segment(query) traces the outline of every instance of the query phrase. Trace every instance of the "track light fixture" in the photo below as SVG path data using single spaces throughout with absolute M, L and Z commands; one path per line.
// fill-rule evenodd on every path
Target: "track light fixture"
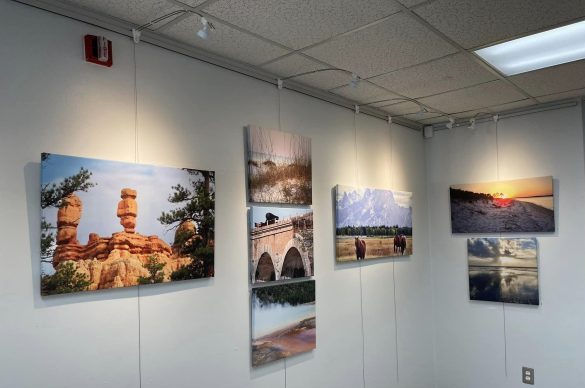
M 197 36 L 204 40 L 208 38 L 209 31 L 210 25 L 208 21 L 205 17 L 201 17 L 202 28 L 197 32 Z
M 469 120 L 469 124 L 468 128 L 470 129 L 475 130 L 476 126 L 476 118 L 474 117 Z
M 357 74 L 353 73 L 352 73 L 351 77 L 352 77 L 350 82 L 350 86 L 353 88 L 357 88 L 361 79 L 360 78 Z
M 449 122 L 446 125 L 446 126 L 448 129 L 452 129 L 455 125 L 455 119 L 451 117 L 448 118 Z
M 214 25 L 209 21 L 205 18 L 203 14 L 191 10 L 183 9 L 181 10 L 177 10 L 170 13 L 166 14 L 136 28 L 132 29 L 133 40 L 137 45 L 140 41 L 142 30 L 148 29 L 153 26 L 166 20 L 172 18 L 172 20 L 168 23 L 172 23 L 179 20 L 179 17 L 186 14 L 194 14 L 200 17 L 202 25 L 202 28 L 197 31 L 197 36 L 202 39 L 208 39 L 209 31 L 215 29 Z M 156 31 L 158 29 L 153 27 L 152 31 Z
M 420 119 L 421 118 L 422 118 L 424 114 L 428 113 L 428 112 L 427 108 L 422 105 L 420 105 L 420 110 L 416 113 L 416 117 Z

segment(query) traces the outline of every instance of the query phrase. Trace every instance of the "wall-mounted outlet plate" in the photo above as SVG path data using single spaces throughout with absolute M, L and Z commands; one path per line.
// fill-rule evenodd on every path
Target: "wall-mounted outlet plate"
M 534 385 L 534 368 L 522 367 L 522 382 L 525 384 Z

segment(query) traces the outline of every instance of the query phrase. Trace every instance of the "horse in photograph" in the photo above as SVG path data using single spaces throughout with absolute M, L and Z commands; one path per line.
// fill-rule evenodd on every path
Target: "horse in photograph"
M 398 253 L 398 252 L 402 255 L 404 255 L 405 249 L 406 251 L 407 240 L 405 235 L 401 234 L 397 234 L 394 238 L 394 253 Z
M 355 242 L 356 258 L 359 262 L 359 260 L 363 260 L 365 259 L 366 251 L 366 242 L 363 240 L 359 239 L 359 237 L 355 237 Z

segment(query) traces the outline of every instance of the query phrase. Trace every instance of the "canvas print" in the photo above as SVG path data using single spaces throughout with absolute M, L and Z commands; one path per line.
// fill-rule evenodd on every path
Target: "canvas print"
M 259 203 L 303 204 L 308 206 L 312 201 L 312 175 L 311 152 L 311 139 L 300 135 L 255 127 L 248 127 L 248 179 L 249 201 Z
M 453 185 L 450 191 L 452 233 L 491 233 L 510 232 L 516 233 L 555 232 L 553 184 L 552 176 L 505 181 L 471 184 Z
M 214 276 L 215 175 L 213 171 L 160 167 L 75 157 L 44 153 L 41 159 L 41 294 L 48 295 L 158 283 Z
M 413 251 L 412 205 L 412 193 L 372 188 L 357 188 L 338 185 L 336 189 L 336 256 L 338 261 L 354 261 L 393 256 L 412 255 Z
M 313 213 L 311 209 L 276 207 L 252 207 L 250 211 L 251 268 L 251 279 L 252 283 L 304 277 L 309 277 L 313 275 Z
M 533 238 L 473 238 L 468 240 L 469 287 L 470 299 L 477 300 L 534 305 L 539 305 L 538 271 L 537 262 L 537 240 Z
M 281 284 L 252 289 L 252 366 L 259 366 L 277 360 L 315 349 L 316 343 L 315 282 L 311 280 L 302 282 Z

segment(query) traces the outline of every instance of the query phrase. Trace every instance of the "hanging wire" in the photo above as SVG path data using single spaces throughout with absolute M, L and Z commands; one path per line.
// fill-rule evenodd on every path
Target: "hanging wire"
M 394 314 L 395 326 L 395 347 L 396 369 L 396 382 L 399 383 L 399 373 L 398 338 L 398 330 L 397 307 L 396 288 L 395 265 L 396 260 L 392 260 L 393 293 Z M 389 171 L 390 179 L 390 187 L 394 189 L 394 154 L 393 150 L 394 142 L 392 130 L 392 122 L 389 117 L 388 124 L 388 130 L 390 142 L 390 167 Z
M 137 79 L 137 63 L 136 44 L 134 44 L 133 49 L 133 60 L 134 82 L 134 139 L 135 163 L 138 163 L 139 158 L 138 151 L 138 102 Z M 137 285 L 137 307 L 138 329 L 138 360 L 139 382 L 139 387 L 142 387 L 142 380 L 141 337 L 141 315 L 140 292 L 140 285 Z
M 286 358 L 284 358 L 284 388 L 288 387 L 287 386 L 287 371 Z
M 504 350 L 504 358 L 505 376 L 508 377 L 507 347 L 507 329 L 506 314 L 505 303 L 502 301 L 503 323 Z M 499 151 L 499 119 L 498 115 L 494 115 L 495 129 L 496 151 L 496 169 L 497 181 L 501 180 L 500 179 L 500 174 Z M 502 238 L 502 232 L 499 233 L 500 238 Z
M 139 158 L 138 149 L 138 102 L 137 79 L 137 63 L 136 44 L 134 44 L 133 49 L 133 61 L 134 83 L 134 137 L 135 145 L 134 143 L 135 149 L 135 163 L 138 163 Z
M 363 300 L 363 294 L 362 271 L 362 261 L 358 261 L 359 266 L 360 306 L 361 327 L 362 347 L 362 375 L 363 387 L 366 388 L 365 365 L 365 336 L 364 323 Z M 354 114 L 353 118 L 354 134 L 355 165 L 355 177 L 356 185 L 359 190 L 360 184 L 359 180 L 358 153 L 358 147 L 357 124 L 357 118 L 359 111 L 359 107 L 355 106 Z
M 282 88 L 278 88 L 278 130 L 280 131 L 282 130 L 281 113 L 281 101 L 282 95 L 281 97 L 282 92 Z

